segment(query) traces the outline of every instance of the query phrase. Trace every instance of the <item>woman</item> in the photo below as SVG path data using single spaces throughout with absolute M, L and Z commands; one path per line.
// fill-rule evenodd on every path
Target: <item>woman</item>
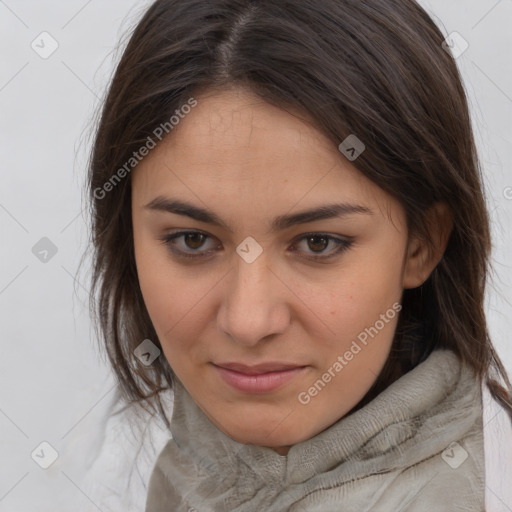
M 486 482 L 485 398 L 489 392 L 510 424 L 512 406 L 510 382 L 489 338 L 483 306 L 490 242 L 488 219 L 466 98 L 457 67 L 437 26 L 413 0 L 259 2 L 247 0 L 157 0 L 137 25 L 114 75 L 102 112 L 91 157 L 89 179 L 95 253 L 93 283 L 101 335 L 125 399 L 147 406 L 149 426 L 160 415 L 163 437 L 149 462 L 145 511 L 255 511 L 268 510 L 481 511 L 491 500 Z

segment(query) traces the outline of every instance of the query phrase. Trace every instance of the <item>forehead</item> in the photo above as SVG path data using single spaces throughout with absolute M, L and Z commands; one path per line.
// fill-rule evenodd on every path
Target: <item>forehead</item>
M 297 161 L 307 155 L 309 160 L 315 158 L 334 163 L 339 157 L 335 147 L 301 114 L 272 105 L 248 91 L 235 89 L 221 92 L 211 92 L 197 98 L 197 106 L 181 120 L 166 141 L 170 150 L 192 164 L 208 161 L 209 166 L 215 167 L 217 161 L 223 169 L 239 173 L 239 177 L 243 177 L 245 171 L 252 171 L 251 162 L 256 163 L 260 171 L 264 172 L 264 167 L 275 170 L 284 171 L 286 167 L 283 163 L 290 162 L 289 167 L 297 167 Z M 247 173 L 255 178 L 254 172 Z
M 151 195 L 166 193 L 173 196 L 180 195 L 210 203 L 214 199 L 218 204 L 243 205 L 254 201 L 260 210 L 279 205 L 280 210 L 293 208 L 299 201 L 303 207 L 325 202 L 354 201 L 372 203 L 385 201 L 384 192 L 369 180 L 339 152 L 338 148 L 329 140 L 301 113 L 277 107 L 244 90 L 228 90 L 220 92 L 210 92 L 196 97 L 197 105 L 179 121 L 172 131 L 136 168 L 133 174 L 134 195 L 150 200 Z
M 239 141 L 248 140 L 251 136 L 254 129 L 260 130 L 259 136 L 279 129 L 283 130 L 281 136 L 287 138 L 293 133 L 302 133 L 309 136 L 314 136 L 320 143 L 321 139 L 320 133 L 313 127 L 307 114 L 293 109 L 272 105 L 250 91 L 243 89 L 229 89 L 221 91 L 213 91 L 207 92 L 197 97 L 197 105 L 190 113 L 185 116 L 187 123 L 180 123 L 177 130 L 174 130 L 174 139 L 184 141 L 193 133 L 194 137 L 223 138 L 227 135 L 233 137 Z

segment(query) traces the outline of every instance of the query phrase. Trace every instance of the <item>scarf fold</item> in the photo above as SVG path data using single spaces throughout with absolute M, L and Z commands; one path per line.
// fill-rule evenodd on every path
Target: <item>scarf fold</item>
M 454 352 L 443 349 L 433 351 L 426 360 L 396 381 L 365 406 L 340 420 L 312 438 L 291 447 L 287 455 L 279 455 L 270 448 L 238 443 L 219 430 L 199 408 L 178 378 L 174 379 L 174 407 L 171 422 L 172 437 L 159 454 L 150 478 L 145 512 L 337 512 L 341 510 L 359 512 L 484 512 L 485 467 L 484 462 L 481 388 L 479 380 L 470 368 L 462 364 Z

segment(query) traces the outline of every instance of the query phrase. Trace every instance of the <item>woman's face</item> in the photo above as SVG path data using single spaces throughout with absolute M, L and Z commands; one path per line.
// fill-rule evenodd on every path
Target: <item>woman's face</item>
M 220 430 L 238 442 L 271 447 L 283 455 L 291 445 L 313 437 L 348 413 L 370 389 L 388 357 L 397 322 L 402 292 L 407 285 L 408 241 L 404 211 L 394 199 L 362 175 L 334 145 L 308 123 L 241 90 L 199 96 L 195 105 L 164 140 L 140 162 L 133 174 L 132 210 L 136 263 L 143 298 L 168 362 L 201 409 Z

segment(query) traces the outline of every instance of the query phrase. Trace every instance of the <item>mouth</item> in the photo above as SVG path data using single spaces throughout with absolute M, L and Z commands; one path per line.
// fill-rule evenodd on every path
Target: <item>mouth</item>
M 251 366 L 246 365 L 239 363 L 212 363 L 214 367 L 219 374 L 223 381 L 238 391 L 245 393 L 268 393 L 277 390 L 301 374 L 306 370 L 307 366 L 301 366 L 294 364 L 270 362 Z

